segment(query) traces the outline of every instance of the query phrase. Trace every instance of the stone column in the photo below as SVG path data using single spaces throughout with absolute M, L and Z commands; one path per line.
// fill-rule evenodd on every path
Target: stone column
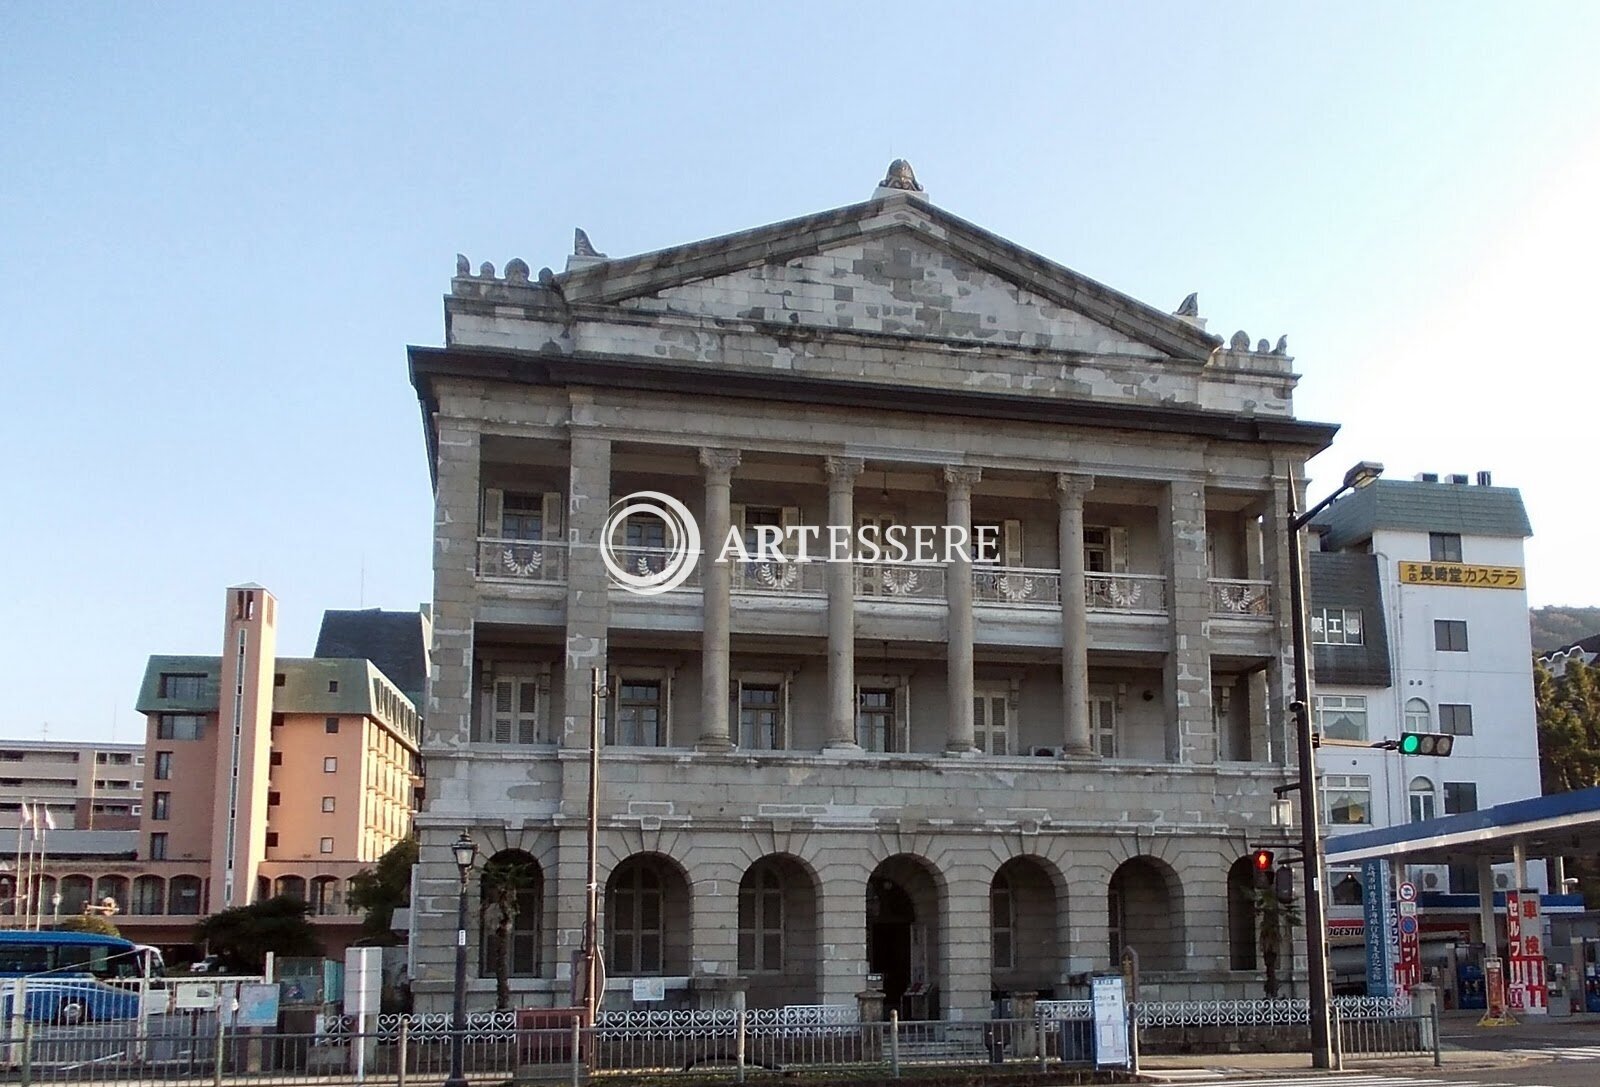
M 609 619 L 609 577 L 600 556 L 601 535 L 611 504 L 611 445 L 609 439 L 574 428 L 570 441 L 570 461 L 566 533 L 567 540 L 566 649 L 562 682 L 563 717 L 560 741 L 562 747 L 588 749 L 592 700 L 592 669 L 599 668 L 603 677 L 607 664 L 607 638 Z M 586 766 L 571 777 L 576 788 L 585 789 Z
M 1064 752 L 1073 755 L 1094 754 L 1090 731 L 1087 616 L 1084 558 L 1084 500 L 1095 483 L 1092 475 L 1059 472 L 1057 476 L 1057 493 L 1059 505 L 1059 553 L 1063 696 Z
M 818 997 L 822 1004 L 852 1004 L 864 986 L 867 971 L 865 914 L 866 874 L 872 864 L 844 863 L 843 853 L 813 860 L 821 877 L 816 886 Z
M 964 754 L 975 750 L 973 645 L 974 637 L 972 565 L 969 552 L 965 555 L 951 554 L 946 565 L 948 726 L 946 752 L 953 754 Z M 947 526 L 958 526 L 969 532 L 971 527 L 971 491 L 981 478 L 981 468 L 946 466 L 944 470 L 947 501 Z
M 1206 542 L 1204 485 L 1198 481 L 1178 481 L 1167 486 L 1161 519 L 1167 582 L 1169 645 L 1164 672 L 1168 725 L 1167 758 L 1175 763 L 1209 765 L 1217 761 L 1216 725 L 1211 710 L 1209 642 L 1210 587 Z
M 704 555 L 700 560 L 703 603 L 702 668 L 702 710 L 700 735 L 696 745 L 698 750 L 727 751 L 732 747 L 729 734 L 730 626 L 731 566 L 713 561 L 729 532 L 731 505 L 731 475 L 741 459 L 737 450 L 702 448 L 699 460 L 706 470 L 705 522 L 702 528 Z
M 828 621 L 828 719 L 826 747 L 842 749 L 858 748 L 855 736 L 856 706 L 854 659 L 854 569 L 850 562 L 829 563 L 827 571 Z M 865 463 L 860 458 L 827 457 L 825 464 L 829 487 L 828 508 L 828 526 L 843 526 L 854 533 L 853 486 Z

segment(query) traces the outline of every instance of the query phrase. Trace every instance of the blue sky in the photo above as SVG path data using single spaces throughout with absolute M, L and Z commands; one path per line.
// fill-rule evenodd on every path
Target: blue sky
M 1394 475 L 1486 469 L 1524 492 L 1535 529 L 1528 560 L 1532 603 L 1600 604 L 1589 548 L 1593 486 L 1581 443 L 1600 391 L 1596 349 L 1583 332 L 1596 305 L 1600 175 L 1600 5 L 924 4 L 886 5 L 7 5 L 0 9 L 0 357 L 11 404 L 0 438 L 4 458 L 0 654 L 9 677 L 0 734 L 136 738 L 133 698 L 149 652 L 217 652 L 224 585 L 259 580 L 281 598 L 280 652 L 309 654 L 324 607 L 412 607 L 428 596 L 431 505 L 418 410 L 405 373 L 405 344 L 438 344 L 453 255 L 561 267 L 576 224 L 613 256 L 689 241 L 864 199 L 892 157 L 908 157 L 937 204 L 1072 268 L 1166 309 L 1194 290 L 1214 332 L 1289 339 L 1300 373 L 1299 414 L 1345 425 L 1336 446 L 1312 465 L 1314 498 L 1358 458 L 1383 460 Z

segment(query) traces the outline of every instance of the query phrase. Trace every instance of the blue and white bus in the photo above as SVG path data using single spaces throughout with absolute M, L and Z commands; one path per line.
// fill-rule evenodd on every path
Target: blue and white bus
M 23 978 L 25 1014 L 30 1021 L 75 1025 L 82 1022 L 133 1019 L 139 1016 L 140 996 L 137 988 L 110 984 L 148 978 L 160 972 L 159 952 L 121 938 L 91 933 L 60 931 L 0 931 L 0 979 Z M 0 983 L 5 988 L 4 1016 L 11 1017 L 15 986 Z

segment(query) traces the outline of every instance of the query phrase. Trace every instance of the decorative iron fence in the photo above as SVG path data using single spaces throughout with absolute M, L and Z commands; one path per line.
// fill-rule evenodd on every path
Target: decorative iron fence
M 483 579 L 552 584 L 564 583 L 566 579 L 566 547 L 562 541 L 540 541 L 482 537 L 478 539 L 477 574 Z
M 1094 611 L 1110 611 L 1134 614 L 1166 614 L 1166 578 L 1160 575 L 1089 573 L 1085 575 L 1084 588 L 1087 608 Z
M 975 566 L 972 571 L 974 588 L 973 597 L 975 603 L 988 603 L 1014 607 L 1060 607 L 1060 571 L 1048 569 Z

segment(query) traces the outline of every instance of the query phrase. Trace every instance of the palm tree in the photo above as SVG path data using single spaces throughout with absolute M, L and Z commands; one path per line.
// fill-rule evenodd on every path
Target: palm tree
M 1282 902 L 1272 888 L 1252 888 L 1251 897 L 1256 916 L 1265 972 L 1264 985 L 1265 995 L 1270 999 L 1277 997 L 1279 987 L 1278 966 L 1281 952 L 1293 929 L 1303 923 L 1299 905 L 1296 901 Z
M 496 980 L 496 1007 L 500 1010 L 510 1010 L 512 1000 L 510 983 L 513 961 L 513 939 L 525 894 L 536 887 L 537 865 L 524 854 L 497 854 L 486 863 L 482 879 L 480 926 L 488 931 L 492 915 L 493 935 L 487 946 L 488 955 L 492 957 Z

